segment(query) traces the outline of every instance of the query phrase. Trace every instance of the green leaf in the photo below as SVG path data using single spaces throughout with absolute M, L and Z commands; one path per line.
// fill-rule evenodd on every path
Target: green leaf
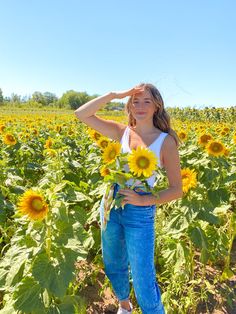
M 51 291 L 51 292 L 55 293 L 55 286 L 60 285 L 60 281 L 58 284 L 58 280 L 55 269 L 48 258 L 48 256 L 44 253 L 38 255 L 34 261 L 32 268 L 32 274 L 37 281 L 38 281 L 42 288 L 45 288 Z
M 220 188 L 216 190 L 207 190 L 208 198 L 214 206 L 218 206 L 220 204 L 225 203 L 223 202 L 227 203 L 229 198 L 229 192 L 224 188 Z
M 75 191 L 75 189 L 70 187 L 66 190 L 66 201 L 74 201 L 78 202 L 87 201 L 92 202 L 92 199 L 90 197 L 83 193 L 78 191 Z
M 44 253 L 39 254 L 36 258 L 33 264 L 32 269 L 32 273 L 35 279 L 38 281 L 42 288 L 46 288 L 53 294 L 58 297 L 63 297 L 65 294 L 68 286 L 70 282 L 74 276 L 74 264 L 77 256 L 71 249 L 64 248 L 54 253 L 56 258 L 52 260 L 49 260 L 48 256 Z
M 23 276 L 24 269 L 25 265 L 25 260 L 21 258 L 19 258 L 12 266 L 9 271 L 6 280 L 6 285 L 9 287 L 13 285 L 13 286 L 20 282 Z
M 220 278 L 221 278 L 222 281 L 230 279 L 234 276 L 234 274 L 231 269 L 227 268 L 226 267 L 223 271 L 223 272 Z
M 191 227 L 189 231 L 190 235 L 190 237 L 192 241 L 197 247 L 203 249 L 201 248 L 206 248 L 208 247 L 207 238 L 204 232 L 201 228 L 197 226 L 198 227 Z
M 63 314 L 70 314 L 68 313 L 75 314 L 86 314 L 86 307 L 87 309 L 86 299 L 79 296 L 69 296 L 69 295 L 64 297 L 61 304 L 59 304 L 60 313 Z
M 53 193 L 57 193 L 62 190 L 63 190 L 67 183 L 68 182 L 63 182 L 61 183 L 56 185 L 53 190 Z
M 204 246 L 201 251 L 200 260 L 201 263 L 206 264 L 209 258 L 209 253 L 208 251 Z
M 225 205 L 227 204 L 224 204 L 218 207 L 215 207 L 215 210 L 214 208 L 213 213 L 217 215 L 226 214 L 227 212 L 232 206 L 229 204 Z
M 74 191 L 76 201 L 82 201 L 89 200 L 87 201 L 92 202 L 92 199 L 83 193 L 81 192 Z
M 45 313 L 45 308 L 43 304 L 42 297 L 41 298 L 42 289 L 40 285 L 31 277 L 25 277 L 19 285 L 13 295 L 14 300 L 14 308 L 17 310 L 21 311 L 26 314 L 29 313 L 37 311 L 41 311 L 42 314 Z
M 21 280 L 23 274 L 25 261 L 27 261 L 29 256 L 30 251 L 31 250 L 24 247 L 19 247 L 16 245 L 12 245 L 6 253 L 2 259 L 0 265 L 0 287 L 7 286 L 9 287 Z M 21 239 L 19 236 L 16 240 Z
M 207 210 L 201 210 L 197 216 L 197 218 L 207 222 L 211 224 L 215 224 L 215 225 L 220 223 L 220 222 L 219 218 L 212 213 Z
M 49 309 L 48 310 L 47 314 L 86 314 L 87 312 L 86 310 L 87 306 L 86 299 L 78 296 L 65 296 L 59 305 L 55 304 L 51 305 Z
M 6 278 L 9 272 L 9 270 L 4 268 L 0 268 L 0 291 L 3 290 L 4 292 L 5 288 L 4 289 Z
M 222 180 L 221 184 L 224 185 L 228 185 L 232 183 L 232 182 L 236 182 L 236 173 L 231 173 L 233 174 L 229 174 Z
M 204 282 L 207 288 L 208 292 L 209 292 L 214 295 L 216 294 L 215 288 L 213 284 L 212 284 L 207 280 L 205 278 Z
M 176 262 L 174 266 L 174 272 L 176 273 L 180 271 L 181 270 L 181 266 L 186 262 L 185 259 L 185 257 L 184 248 L 181 243 L 179 243 L 177 244 L 176 257 Z
M 77 221 L 82 225 L 84 225 L 86 222 L 88 218 L 88 213 L 84 207 L 76 205 L 77 206 L 74 206 L 75 213 L 74 214 Z
M 87 245 L 87 241 L 86 237 L 83 243 L 83 247 L 81 243 L 81 242 L 74 238 L 70 238 L 72 239 L 68 239 L 68 243 L 66 244 L 65 248 L 71 249 L 72 251 L 77 253 L 78 256 L 77 257 L 84 259 L 87 257 L 88 253 L 84 248 L 85 247 L 86 249 Z M 92 245 L 94 242 L 94 240 L 89 237 L 87 238 L 92 241 Z
M 66 173 L 64 176 L 64 179 L 70 181 L 70 182 L 74 182 L 77 186 L 80 186 L 80 182 L 81 180 L 79 176 L 75 173 L 69 172 L 70 173 Z
M 8 295 L 4 295 L 4 302 L 6 302 L 4 308 L 3 307 L 0 311 L 0 314 L 17 314 L 18 312 L 17 310 L 16 312 L 13 306 L 14 302 L 10 296 Z

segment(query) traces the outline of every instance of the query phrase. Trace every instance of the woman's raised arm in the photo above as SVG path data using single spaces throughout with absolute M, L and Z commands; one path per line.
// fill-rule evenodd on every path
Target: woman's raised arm
M 91 100 L 78 108 L 74 112 L 77 118 L 92 128 L 96 130 L 106 136 L 112 139 L 116 140 L 120 140 L 122 130 L 124 129 L 125 125 L 111 120 L 106 120 L 96 116 L 95 113 L 104 105 L 112 100 L 117 98 L 120 99 L 143 91 L 143 87 L 135 87 L 125 91 L 115 92 L 111 92 L 104 95 Z

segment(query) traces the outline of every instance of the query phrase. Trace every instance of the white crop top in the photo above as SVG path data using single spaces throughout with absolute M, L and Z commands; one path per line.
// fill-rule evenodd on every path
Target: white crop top
M 158 163 L 158 167 L 162 168 L 160 157 L 160 153 L 162 144 L 165 138 L 168 134 L 169 133 L 162 132 L 161 133 L 154 141 L 151 145 L 147 147 L 149 149 L 154 152 L 157 157 Z M 129 146 L 129 142 L 130 128 L 127 126 L 122 137 L 120 142 L 121 144 L 121 149 L 123 153 L 131 153 L 132 150 L 131 150 Z M 156 174 L 154 170 L 152 177 L 151 176 L 146 179 L 149 186 L 153 187 L 156 178 Z M 129 179 L 126 184 L 128 185 L 132 185 L 134 181 L 134 179 Z M 127 173 L 129 171 L 129 167 L 127 163 L 125 166 L 124 164 L 124 169 Z M 138 185 L 142 183 L 140 181 L 136 181 L 136 185 Z

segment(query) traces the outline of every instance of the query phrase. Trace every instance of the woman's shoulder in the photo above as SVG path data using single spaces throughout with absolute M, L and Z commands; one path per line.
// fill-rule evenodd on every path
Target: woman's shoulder
M 165 136 L 163 143 L 163 152 L 168 153 L 174 152 L 172 151 L 177 149 L 177 147 L 176 142 L 172 135 L 169 134 L 165 132 L 162 132 L 166 135 Z
M 125 131 L 128 127 L 127 125 L 120 123 L 118 123 L 119 135 L 120 142 L 122 138 Z

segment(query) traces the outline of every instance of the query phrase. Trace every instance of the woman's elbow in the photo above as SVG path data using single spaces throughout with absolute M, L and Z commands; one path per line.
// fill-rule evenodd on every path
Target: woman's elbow
M 74 113 L 78 118 L 80 114 L 79 109 L 79 108 L 75 110 Z
M 175 194 L 176 199 L 182 198 L 183 196 L 183 190 L 181 185 L 181 187 L 177 186 L 179 187 L 175 186 L 174 188 Z
M 183 190 L 183 186 L 181 185 L 182 186 L 178 187 L 178 193 L 179 197 L 177 198 L 182 198 L 184 194 Z
M 82 121 L 83 120 L 83 116 L 80 110 L 79 109 L 79 108 L 75 110 L 74 113 L 77 118 Z
M 182 189 L 181 189 L 178 194 L 178 198 L 183 198 L 183 196 L 184 194 Z

